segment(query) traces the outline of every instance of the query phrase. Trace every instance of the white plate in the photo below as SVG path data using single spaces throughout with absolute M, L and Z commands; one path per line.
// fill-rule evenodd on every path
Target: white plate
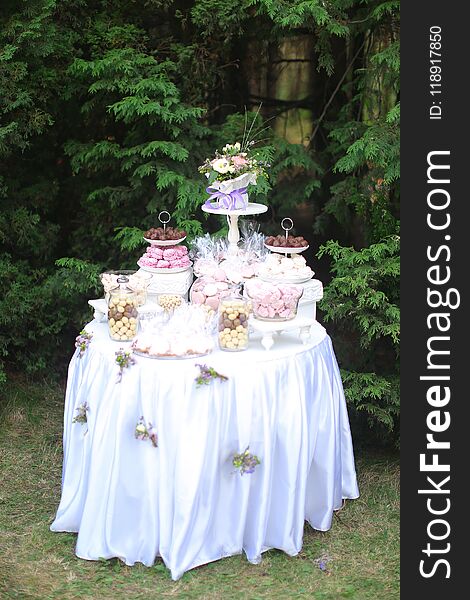
M 281 277 L 283 278 L 275 277 L 266 277 L 258 274 L 259 279 L 267 282 L 279 284 L 300 284 L 309 281 L 313 278 L 314 274 L 312 271 L 312 275 L 308 277 L 297 278 L 291 277 Z
M 156 268 L 140 265 L 140 259 L 137 263 L 141 269 L 145 271 L 150 273 L 165 274 L 178 273 L 189 270 L 192 265 L 191 261 L 189 266 L 184 267 L 172 268 Z
M 204 205 L 201 207 L 203 211 L 212 214 L 228 215 L 245 216 L 260 214 L 264 213 L 268 210 L 268 206 L 257 203 L 249 203 L 245 209 L 230 210 L 223 208 L 211 208 Z
M 271 251 L 276 253 L 289 254 L 298 254 L 303 252 L 309 248 L 309 245 L 302 247 L 291 248 L 283 247 L 276 247 L 265 244 L 266 249 L 267 248 Z
M 162 246 L 160 247 L 177 245 L 179 244 L 185 240 L 187 236 L 185 236 L 177 240 L 152 240 L 144 237 L 143 239 L 147 242 L 153 246 Z
M 150 355 L 144 352 L 139 351 L 135 349 L 133 351 L 136 355 L 151 359 L 170 360 L 175 360 L 190 359 L 202 357 L 208 355 L 211 351 L 205 352 L 207 353 L 177 356 L 157 355 Z

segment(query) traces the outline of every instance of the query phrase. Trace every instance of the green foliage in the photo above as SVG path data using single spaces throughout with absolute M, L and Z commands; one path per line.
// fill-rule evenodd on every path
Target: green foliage
M 392 236 L 380 242 L 357 251 L 350 247 L 343 247 L 337 242 L 331 241 L 321 247 L 318 256 L 329 255 L 332 259 L 333 279 L 325 289 L 324 297 L 320 304 L 325 322 L 335 322 L 347 340 L 349 348 L 346 357 L 350 367 L 343 372 L 346 397 L 358 412 L 365 412 L 371 425 L 379 424 L 394 434 L 399 408 L 399 388 L 397 359 L 399 352 L 400 322 L 399 299 L 399 237 Z

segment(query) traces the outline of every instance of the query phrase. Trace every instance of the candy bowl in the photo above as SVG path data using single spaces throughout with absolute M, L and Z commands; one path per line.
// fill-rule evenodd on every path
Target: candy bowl
M 299 301 L 303 293 L 303 289 L 301 286 L 284 284 L 275 284 L 258 280 L 253 280 L 245 284 L 245 292 L 252 302 L 252 309 L 254 318 L 263 321 L 286 321 L 294 319 L 297 314 Z
M 166 312 L 170 314 L 177 308 L 181 306 L 181 305 L 185 303 L 184 298 L 179 294 L 158 294 L 157 299 L 157 304 Z

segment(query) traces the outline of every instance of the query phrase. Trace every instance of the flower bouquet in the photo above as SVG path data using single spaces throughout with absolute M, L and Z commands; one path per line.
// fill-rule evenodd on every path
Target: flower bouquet
M 254 140 L 243 145 L 238 142 L 234 144 L 228 144 L 222 148 L 222 152 L 216 151 L 214 158 L 206 160 L 199 168 L 199 172 L 206 175 L 209 185 L 206 190 L 210 196 L 204 205 L 209 208 L 234 210 L 245 209 L 248 204 L 248 185 L 256 185 L 258 175 L 266 175 L 265 169 L 266 163 L 255 156 L 253 149 Z

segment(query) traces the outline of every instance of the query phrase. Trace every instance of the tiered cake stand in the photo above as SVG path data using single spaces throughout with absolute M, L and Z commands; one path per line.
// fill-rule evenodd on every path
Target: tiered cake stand
M 305 343 L 307 343 L 311 321 L 315 322 L 316 318 L 316 304 L 323 298 L 323 286 L 320 280 L 314 279 L 313 274 L 309 277 L 303 278 L 282 278 L 282 281 L 274 277 L 264 277 L 260 276 L 260 279 L 273 283 L 286 283 L 295 284 L 301 286 L 304 291 L 302 297 L 300 298 L 297 317 L 292 321 L 264 325 L 260 322 L 256 322 L 254 329 L 261 332 L 263 335 L 262 345 L 268 350 L 273 344 L 273 335 L 285 331 L 298 327 L 300 330 L 299 338 Z M 293 254 L 300 254 L 309 248 L 309 246 L 297 247 L 293 248 L 273 246 L 266 244 L 264 246 L 272 252 L 286 255 Z M 286 240 L 288 237 L 288 233 L 293 227 L 293 221 L 289 218 L 284 218 L 281 222 L 281 226 L 285 233 Z
M 157 297 L 161 294 L 170 294 L 181 295 L 187 300 L 188 291 L 192 283 L 193 275 L 192 266 L 170 269 L 156 268 L 138 265 L 141 270 L 152 274 L 152 279 L 148 289 L 148 293 L 149 297 Z M 186 238 L 186 236 L 176 240 L 152 240 L 145 238 L 143 239 L 152 246 L 165 247 L 180 245 Z M 164 231 L 171 218 L 169 211 L 162 211 L 158 216 L 159 221 L 163 224 Z
M 252 216 L 264 213 L 268 210 L 267 206 L 257 203 L 248 203 L 246 209 L 232 210 L 221 208 L 211 208 L 204 205 L 202 206 L 202 210 L 207 213 L 212 214 L 222 215 L 226 216 L 229 227 L 228 237 L 229 245 L 229 253 L 234 254 L 237 252 L 238 244 L 240 237 L 238 225 L 238 218 L 241 216 Z
M 264 246 L 272 252 L 285 254 L 286 257 L 289 254 L 298 254 L 303 252 L 309 248 L 309 245 L 301 247 L 295 247 L 291 248 L 285 247 L 273 246 L 266 244 Z M 281 224 L 282 229 L 285 231 L 285 237 L 287 241 L 288 235 L 289 231 L 293 228 L 293 220 L 289 217 L 282 219 Z

